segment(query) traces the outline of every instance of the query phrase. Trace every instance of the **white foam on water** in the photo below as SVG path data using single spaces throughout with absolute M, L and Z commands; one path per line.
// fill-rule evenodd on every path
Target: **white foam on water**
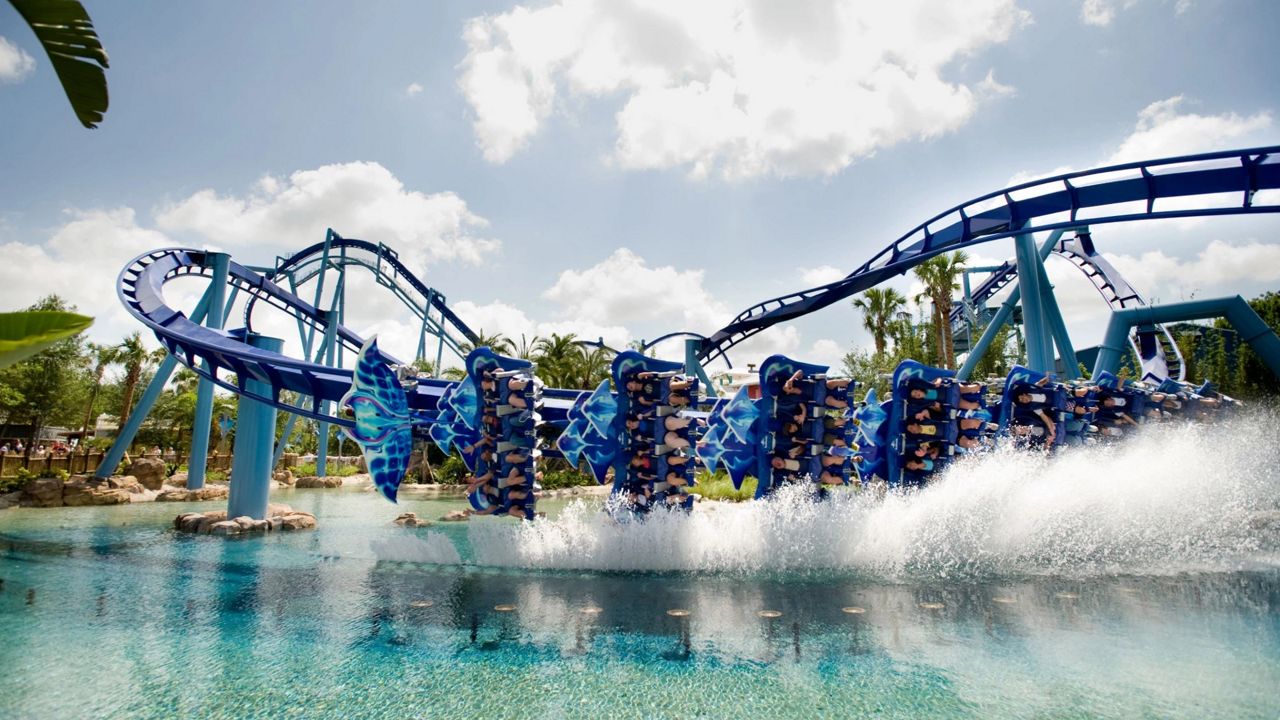
M 391 561 L 428 563 L 452 565 L 461 563 L 462 559 L 457 549 L 444 533 L 431 531 L 422 536 L 411 534 L 404 534 L 389 538 L 377 540 L 370 543 L 371 549 L 378 560 Z
M 1120 444 L 1073 449 L 1052 457 L 1010 449 L 958 461 L 922 491 L 876 497 L 875 493 L 838 492 L 829 502 L 814 502 L 797 487 L 767 502 L 702 504 L 691 514 L 657 512 L 642 521 L 619 523 L 583 502 L 573 503 L 557 519 L 515 524 L 476 522 L 468 530 L 476 564 L 513 567 L 621 571 L 679 571 L 755 573 L 834 570 L 888 576 L 957 578 L 1026 573 L 1162 573 L 1275 565 L 1280 532 L 1280 448 L 1276 443 L 1277 415 L 1259 411 L 1214 425 L 1166 424 L 1149 427 Z

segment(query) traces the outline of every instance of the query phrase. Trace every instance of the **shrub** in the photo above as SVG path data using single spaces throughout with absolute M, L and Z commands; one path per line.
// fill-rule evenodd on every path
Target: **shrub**
M 339 465 L 336 463 L 328 463 L 326 468 L 328 476 L 341 477 L 346 477 L 356 474 L 359 470 L 353 465 Z M 295 476 L 301 477 L 314 476 L 317 474 L 316 462 L 308 462 L 300 464 L 293 469 Z
M 435 476 L 438 482 L 445 484 L 458 484 L 462 483 L 469 473 L 463 460 L 457 455 L 451 454 L 439 465 L 435 469 Z
M 554 470 L 550 469 L 544 470 L 541 484 L 543 488 L 548 490 L 582 486 L 593 486 L 597 484 L 595 480 L 591 475 L 570 468 Z
M 24 467 L 18 468 L 14 477 L 0 479 L 0 494 L 10 493 L 23 488 L 30 479 L 37 478 L 55 478 L 65 482 L 69 477 L 69 473 L 65 470 L 59 469 L 43 471 L 37 474 Z
M 741 489 L 735 489 L 729 476 L 723 471 L 717 471 L 714 475 L 702 470 L 696 474 L 696 486 L 689 490 L 708 500 L 719 500 L 733 502 L 741 502 L 753 499 L 757 486 L 756 478 L 748 478 L 744 480 Z

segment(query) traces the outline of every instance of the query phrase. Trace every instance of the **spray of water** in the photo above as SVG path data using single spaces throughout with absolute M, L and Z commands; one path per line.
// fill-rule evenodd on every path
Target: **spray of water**
M 1163 573 L 1280 565 L 1280 447 L 1276 443 L 1277 415 L 1257 410 L 1212 426 L 1169 424 L 1150 427 L 1121 444 L 1077 449 L 1052 457 L 1010 450 L 958 461 L 924 490 L 905 494 L 839 493 L 828 502 L 815 502 L 797 488 L 765 503 L 705 504 L 691 515 L 658 513 L 641 522 L 618 523 L 585 503 L 574 503 L 555 519 L 520 524 L 476 523 L 468 530 L 475 562 L 483 565 L 616 571 L 683 571 L 752 573 L 830 571 L 897 577 L 972 578 L 996 575 L 1038 574 Z

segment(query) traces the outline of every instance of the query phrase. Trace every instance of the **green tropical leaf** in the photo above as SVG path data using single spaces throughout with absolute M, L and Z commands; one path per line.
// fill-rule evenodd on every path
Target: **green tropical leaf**
M 108 107 L 108 95 L 106 78 L 103 69 L 109 67 L 107 54 L 98 37 L 88 14 L 80 2 L 73 0 L 9 0 L 13 6 L 29 25 L 46 52 L 79 121 L 87 128 L 94 128 L 101 122 Z
M 59 341 L 75 335 L 87 329 L 93 322 L 92 318 L 69 312 L 48 312 L 27 311 L 0 314 L 0 367 L 7 367 L 31 356 Z

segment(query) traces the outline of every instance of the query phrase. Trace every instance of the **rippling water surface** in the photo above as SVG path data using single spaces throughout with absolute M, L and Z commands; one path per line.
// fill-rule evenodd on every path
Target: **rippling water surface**
M 1258 416 L 1219 428 L 1161 427 L 1122 446 L 1084 450 L 1052 459 L 1001 453 L 957 466 L 925 492 L 903 497 L 848 493 L 820 505 L 799 496 L 618 525 L 585 503 L 550 505 L 551 519 L 525 525 L 491 519 L 413 530 L 390 524 L 400 511 L 436 517 L 458 503 L 407 499 L 398 508 L 362 491 L 290 491 L 273 498 L 316 513 L 321 526 L 313 532 L 234 540 L 177 535 L 169 527 L 181 505 L 0 512 L 0 717 L 861 717 L 1277 717 L 1280 704 L 1280 454 L 1271 443 L 1274 417 Z

